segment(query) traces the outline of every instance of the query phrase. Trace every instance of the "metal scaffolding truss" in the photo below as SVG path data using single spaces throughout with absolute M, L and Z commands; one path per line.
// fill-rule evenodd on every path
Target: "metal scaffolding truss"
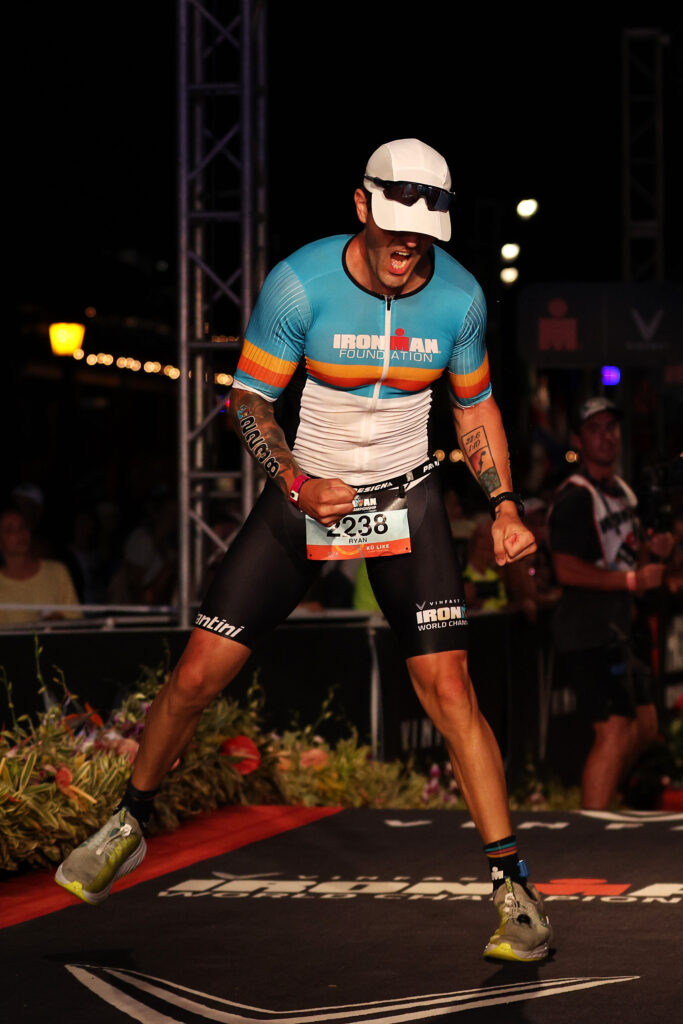
M 670 39 L 657 28 L 625 29 L 622 35 L 622 171 L 623 178 L 622 275 L 625 280 L 662 280 L 664 274 L 663 213 L 663 69 L 664 51 Z
M 226 518 L 227 504 L 238 502 L 243 514 L 251 506 L 254 483 L 250 458 L 245 457 L 225 426 L 225 407 L 229 388 L 252 305 L 266 272 L 266 0 L 178 0 L 178 104 L 179 342 L 179 571 L 178 590 L 179 624 L 187 628 L 205 580 L 205 569 L 212 554 L 226 547 L 216 523 Z

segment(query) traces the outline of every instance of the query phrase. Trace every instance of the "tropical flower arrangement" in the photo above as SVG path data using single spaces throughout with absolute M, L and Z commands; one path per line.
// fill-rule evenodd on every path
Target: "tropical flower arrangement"
M 264 693 L 255 678 L 243 703 L 221 695 L 205 709 L 192 742 L 166 778 L 156 798 L 151 832 L 171 832 L 185 819 L 227 804 L 278 804 L 432 810 L 466 808 L 448 761 L 417 771 L 413 763 L 377 761 L 352 728 L 334 743 L 323 737 L 325 725 L 333 716 L 334 693 L 327 694 L 317 723 L 276 734 L 263 728 Z M 0 732 L 0 870 L 13 872 L 26 867 L 52 867 L 106 821 L 121 796 L 131 772 L 148 707 L 169 673 L 166 665 L 144 671 L 127 698 L 105 719 L 71 693 L 59 669 L 48 688 L 40 671 L 40 647 L 36 646 L 37 679 L 49 707 L 36 719 L 15 716 L 11 684 L 0 667 L 0 682 L 5 684 L 11 724 Z M 683 791 L 683 698 L 666 725 L 662 739 L 644 760 L 651 806 L 657 805 L 661 792 Z M 581 805 L 578 786 L 568 790 L 552 779 L 544 779 L 532 763 L 510 797 L 513 810 L 573 810 Z
M 386 763 L 375 760 L 354 731 L 332 746 L 317 732 L 331 715 L 332 694 L 328 695 L 317 724 L 277 734 L 262 730 L 263 692 L 255 679 L 243 704 L 220 695 L 204 712 L 192 742 L 167 776 L 156 799 L 151 832 L 172 832 L 180 821 L 226 804 L 279 804 L 395 808 L 465 807 L 452 777 L 435 766 L 429 778 L 401 762 Z M 106 720 L 71 692 L 59 670 L 48 688 L 40 672 L 40 648 L 36 648 L 38 683 L 50 706 L 34 720 L 14 713 L 11 684 L 1 668 L 0 679 L 5 687 L 12 724 L 0 733 L 0 870 L 13 871 L 29 866 L 53 866 L 106 821 L 125 788 L 137 751 L 147 709 L 167 676 L 167 667 L 144 671 L 130 695 Z

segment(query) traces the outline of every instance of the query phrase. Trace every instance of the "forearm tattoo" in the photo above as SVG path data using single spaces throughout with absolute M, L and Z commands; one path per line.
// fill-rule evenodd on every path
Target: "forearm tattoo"
M 281 428 L 275 420 L 272 405 L 254 393 L 241 392 L 233 395 L 231 406 L 231 418 L 236 431 L 242 442 L 270 478 L 276 481 L 285 492 L 288 488 L 286 482 L 277 478 L 288 471 L 296 475 L 296 465 Z
M 484 426 L 478 426 L 462 436 L 462 446 L 474 475 L 485 492 L 490 495 L 502 485 L 495 465 Z

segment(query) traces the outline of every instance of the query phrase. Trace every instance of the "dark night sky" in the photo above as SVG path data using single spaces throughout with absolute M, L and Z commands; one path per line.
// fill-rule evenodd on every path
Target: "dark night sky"
M 450 2 L 425 5 L 422 20 L 413 5 L 371 8 L 355 5 L 276 2 L 270 4 L 270 215 L 272 260 L 319 235 L 355 229 L 350 195 L 369 152 L 386 139 L 416 135 L 440 149 L 449 160 L 458 194 L 451 251 L 467 263 L 472 241 L 472 213 L 476 200 L 494 199 L 511 212 L 518 197 L 533 193 L 542 202 L 538 219 L 517 232 L 524 246 L 521 268 L 524 279 L 615 279 L 620 271 L 620 43 L 622 23 L 605 19 L 589 25 L 577 17 L 523 18 L 520 14 L 465 16 Z M 40 26 L 26 26 L 22 40 L 28 71 L 23 89 L 26 115 L 20 130 L 24 171 L 19 183 L 22 211 L 23 301 L 69 306 L 70 316 L 105 292 L 109 267 L 102 254 L 137 250 L 152 267 L 159 259 L 173 264 L 175 248 L 175 4 L 156 2 L 117 4 L 107 21 L 88 21 L 68 6 L 41 12 Z M 681 31 L 655 17 L 648 5 L 648 21 L 673 33 L 667 65 L 667 179 L 670 210 L 681 211 L 672 183 L 679 169 L 673 149 L 681 107 Z
M 502 240 L 521 242 L 520 281 L 613 280 L 620 276 L 621 157 L 620 152 L 620 51 L 622 23 L 604 16 L 589 23 L 573 8 L 539 19 L 516 8 L 505 17 L 487 7 L 466 16 L 455 3 L 370 5 L 270 2 L 269 65 L 270 264 L 318 236 L 356 230 L 352 196 L 370 151 L 391 138 L 417 136 L 439 149 L 450 163 L 457 194 L 450 251 L 479 276 L 483 265 L 492 280 L 487 295 L 491 311 L 500 299 L 497 249 Z M 43 484 L 58 505 L 70 488 L 83 485 L 91 496 L 106 487 L 119 494 L 147 485 L 152 468 L 160 479 L 170 478 L 177 460 L 172 384 L 156 399 L 132 399 L 88 382 L 75 398 L 67 386 L 75 366 L 53 361 L 43 325 L 53 319 L 80 319 L 89 305 L 113 320 L 135 314 L 170 326 L 158 358 L 175 362 L 176 272 L 176 26 L 173 0 L 124 1 L 94 13 L 72 5 L 21 8 L 18 34 L 19 64 L 15 102 L 19 122 L 17 191 L 8 205 L 19 207 L 19 345 L 8 348 L 0 407 L 0 433 L 13 436 L 5 480 L 29 477 Z M 672 35 L 666 66 L 667 238 L 671 254 L 680 239 L 682 161 L 677 146 L 681 116 L 681 32 L 649 5 L 629 25 L 660 26 Z M 487 239 L 475 230 L 474 211 L 485 200 L 508 213 L 515 230 Z M 523 228 L 513 215 L 515 201 L 531 193 L 541 201 L 540 214 Z M 119 333 L 114 354 L 137 355 L 135 334 Z M 682 279 L 680 256 L 669 260 L 669 276 Z M 514 288 L 498 309 L 514 309 Z M 75 434 L 80 436 L 77 461 L 69 454 Z M 213 328 L 230 334 L 235 325 L 216 323 Z M 46 372 L 23 371 L 37 360 Z M 114 472 L 106 468 L 118 452 Z

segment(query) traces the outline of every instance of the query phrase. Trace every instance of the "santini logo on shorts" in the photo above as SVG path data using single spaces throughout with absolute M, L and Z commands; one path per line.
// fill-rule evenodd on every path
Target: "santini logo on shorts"
M 230 624 L 225 620 L 214 617 L 212 618 L 199 612 L 195 620 L 195 625 L 206 630 L 209 630 L 227 637 L 236 637 L 244 628 L 244 626 L 237 627 Z
M 417 605 L 416 619 L 419 631 L 463 625 L 467 625 L 466 608 L 463 602 L 458 600 L 450 600 L 437 602 L 426 602 Z

